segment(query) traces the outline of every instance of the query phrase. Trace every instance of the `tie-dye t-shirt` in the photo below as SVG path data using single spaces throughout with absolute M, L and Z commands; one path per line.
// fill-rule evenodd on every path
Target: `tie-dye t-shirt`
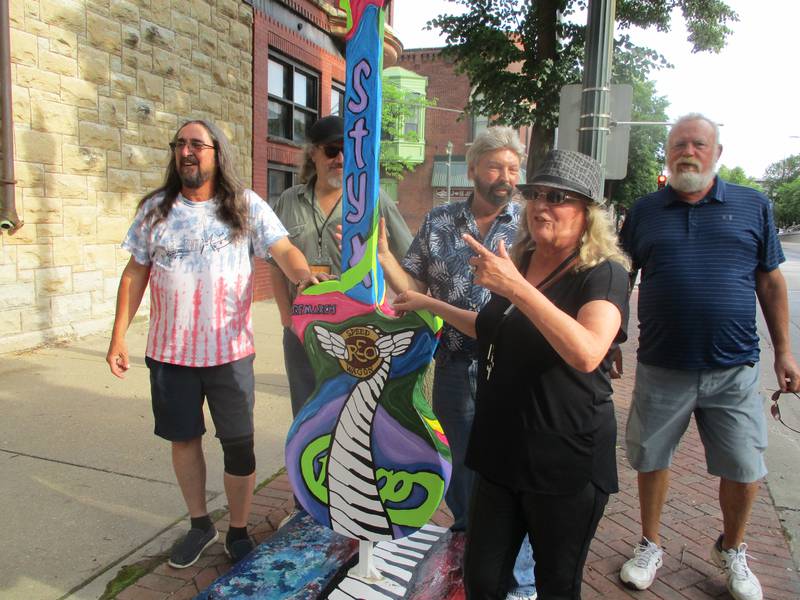
M 217 201 L 193 202 L 179 195 L 166 220 L 152 228 L 143 216 L 161 199 L 160 195 L 152 198 L 138 211 L 122 245 L 139 264 L 150 265 L 150 323 L 146 355 L 157 361 L 192 367 L 206 367 L 229 363 L 254 353 L 251 311 L 254 257 L 266 258 L 269 247 L 282 238 L 287 236 L 287 232 L 270 207 L 256 194 L 248 189 L 246 196 L 249 207 L 249 233 L 234 243 L 228 226 L 217 218 Z

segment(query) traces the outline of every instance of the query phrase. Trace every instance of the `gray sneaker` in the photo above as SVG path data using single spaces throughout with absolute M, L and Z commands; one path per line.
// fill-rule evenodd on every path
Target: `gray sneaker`
M 171 567 L 179 569 L 186 568 L 194 564 L 200 557 L 203 552 L 218 539 L 218 533 L 214 526 L 205 531 L 197 528 L 192 528 L 178 544 L 176 544 L 172 550 L 168 563 Z
M 747 557 L 746 553 L 747 545 L 743 543 L 736 549 L 723 550 L 721 547 L 722 535 L 712 547 L 711 556 L 712 562 L 723 569 L 727 577 L 727 587 L 734 600 L 763 600 L 763 593 L 760 582 L 750 570 L 747 564 Z
M 663 563 L 663 552 L 660 547 L 643 537 L 641 542 L 634 549 L 634 556 L 623 565 L 620 572 L 620 579 L 629 588 L 640 590 L 645 590 L 652 584 L 656 575 L 657 569 L 661 567 Z
M 224 548 L 226 554 L 234 564 L 240 561 L 248 555 L 253 550 L 254 546 L 249 537 L 234 541 L 230 544 L 226 541 Z

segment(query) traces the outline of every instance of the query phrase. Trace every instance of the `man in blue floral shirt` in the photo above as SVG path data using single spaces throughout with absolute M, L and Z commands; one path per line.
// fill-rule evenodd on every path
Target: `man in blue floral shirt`
M 468 173 L 474 184 L 474 190 L 469 199 L 436 207 L 428 213 L 401 264 L 393 258 L 386 243 L 380 243 L 378 254 L 388 283 L 397 294 L 412 288 L 465 310 L 478 311 L 489 301 L 490 291 L 474 283 L 468 260 L 473 254 L 462 238 L 463 233 L 469 233 L 494 253 L 502 239 L 507 248 L 513 243 L 522 207 L 511 199 L 519 177 L 524 151 L 517 132 L 510 127 L 491 127 L 475 138 L 467 153 Z M 446 494 L 446 501 L 454 517 L 453 530 L 465 530 L 474 473 L 463 465 L 473 420 L 476 390 L 477 342 L 445 323 L 436 357 L 432 405 L 450 444 L 453 463 L 452 477 Z M 518 585 L 509 594 L 510 598 L 535 598 L 531 549 L 526 539 L 513 572 Z

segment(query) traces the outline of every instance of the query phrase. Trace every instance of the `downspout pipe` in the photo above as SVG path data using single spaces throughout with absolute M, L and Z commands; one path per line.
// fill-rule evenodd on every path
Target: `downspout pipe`
M 7 230 L 11 234 L 23 225 L 16 212 L 15 199 L 14 155 L 12 99 L 10 57 L 10 31 L 9 0 L 0 0 L 0 90 L 0 117 L 2 121 L 2 137 L 0 141 L 2 154 L 2 185 L 3 193 L 0 199 L 0 229 Z

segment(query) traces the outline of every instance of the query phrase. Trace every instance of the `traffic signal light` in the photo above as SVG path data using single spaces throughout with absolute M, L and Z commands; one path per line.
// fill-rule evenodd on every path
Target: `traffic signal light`
M 657 178 L 657 182 L 658 190 L 660 190 L 664 188 L 666 184 L 667 180 L 667 176 L 663 174 L 660 174 Z

